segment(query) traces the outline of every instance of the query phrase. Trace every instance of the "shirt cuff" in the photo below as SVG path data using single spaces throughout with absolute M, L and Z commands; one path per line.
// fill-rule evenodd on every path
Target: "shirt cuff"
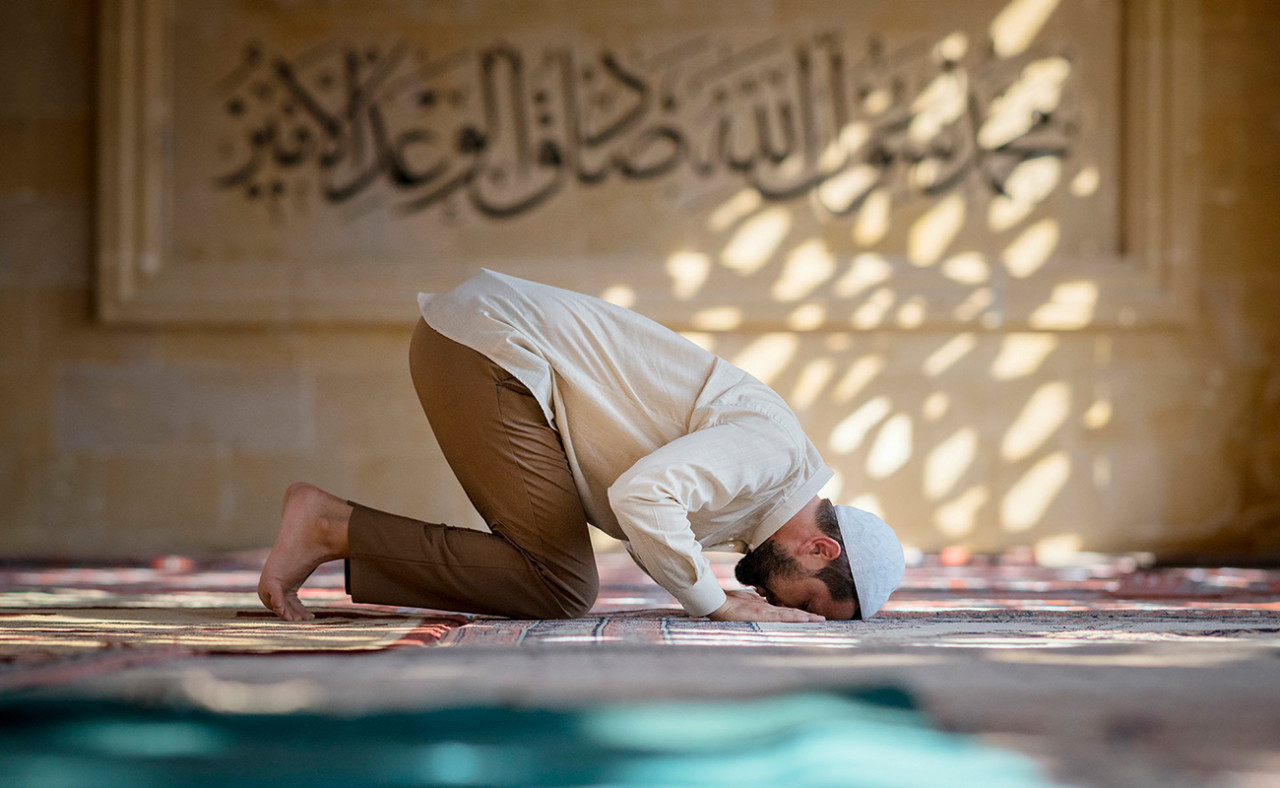
M 689 615 L 695 617 L 701 617 L 709 615 L 723 605 L 728 598 L 714 574 L 709 571 L 691 587 L 678 596 L 678 600 Z

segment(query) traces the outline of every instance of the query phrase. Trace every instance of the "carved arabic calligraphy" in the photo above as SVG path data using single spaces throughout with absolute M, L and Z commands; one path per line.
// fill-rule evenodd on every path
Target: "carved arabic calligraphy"
M 774 35 L 737 47 L 709 35 L 693 36 L 652 55 L 606 49 L 588 54 L 569 46 L 524 47 L 506 43 L 468 47 L 433 58 L 404 40 L 383 49 L 329 40 L 291 59 L 249 44 L 241 64 L 217 85 L 230 130 L 220 144 L 221 157 L 236 162 L 214 178 L 215 188 L 240 192 L 252 199 L 275 199 L 292 189 L 314 188 L 327 203 L 342 203 L 374 190 L 385 190 L 398 211 L 412 213 L 443 205 L 451 213 L 467 205 L 479 215 L 500 220 L 530 212 L 570 186 L 591 187 L 611 179 L 640 182 L 683 170 L 701 178 L 734 177 L 769 200 L 786 200 L 807 194 L 834 216 L 852 214 L 877 187 L 928 198 L 956 189 L 970 179 L 999 194 L 1014 166 L 1036 157 L 1066 157 L 1079 130 L 1070 53 L 1048 44 L 1008 60 L 977 52 L 961 60 L 948 59 L 926 41 L 888 53 L 874 35 L 857 52 L 837 34 L 830 33 L 795 41 Z

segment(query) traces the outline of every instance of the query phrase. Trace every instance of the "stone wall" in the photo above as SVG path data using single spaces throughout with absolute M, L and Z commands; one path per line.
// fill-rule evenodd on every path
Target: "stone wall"
M 831 496 L 881 510 L 908 543 L 926 550 L 957 542 L 982 551 L 1029 543 L 1048 555 L 1062 549 L 1279 550 L 1280 448 L 1280 270 L 1272 260 L 1280 233 L 1280 150 L 1280 62 L 1272 43 L 1280 8 L 1266 0 L 1201 3 L 1202 117 L 1198 282 L 1191 328 L 1069 332 L 821 331 L 700 334 L 714 351 L 751 369 L 788 397 L 841 478 Z M 411 327 L 232 328 L 105 326 L 95 319 L 93 257 L 96 6 L 86 0 L 49 0 L 0 4 L 0 290 L 0 491 L 8 505 L 0 515 L 0 552 L 6 555 L 108 555 L 255 548 L 271 544 L 283 488 L 299 478 L 372 506 L 435 521 L 478 524 L 433 442 L 410 385 L 405 358 Z

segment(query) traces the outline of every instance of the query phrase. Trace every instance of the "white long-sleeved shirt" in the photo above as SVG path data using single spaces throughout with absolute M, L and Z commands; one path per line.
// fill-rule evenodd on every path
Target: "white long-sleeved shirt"
M 833 475 L 783 399 L 756 378 L 646 317 L 591 296 L 484 270 L 453 290 L 442 294 L 419 293 L 422 318 L 438 332 L 485 355 L 528 387 L 559 434 L 589 522 L 624 543 L 637 563 L 693 616 L 708 615 L 727 599 L 701 550 L 721 548 L 754 549 L 804 506 Z

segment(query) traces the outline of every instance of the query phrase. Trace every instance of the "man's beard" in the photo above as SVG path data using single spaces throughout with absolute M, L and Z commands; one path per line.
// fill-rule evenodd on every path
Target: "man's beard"
M 745 586 L 768 588 L 771 581 L 776 577 L 787 578 L 801 576 L 803 572 L 795 559 L 771 540 L 766 541 L 744 556 L 735 566 L 735 578 Z

